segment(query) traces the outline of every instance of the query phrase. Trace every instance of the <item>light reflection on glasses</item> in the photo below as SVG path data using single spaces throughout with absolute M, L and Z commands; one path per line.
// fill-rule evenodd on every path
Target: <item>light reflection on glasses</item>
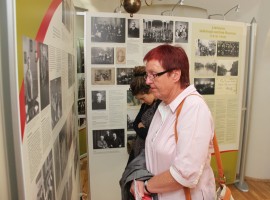
M 152 81 L 157 77 L 161 76 L 166 73 L 171 71 L 176 70 L 174 68 L 173 69 L 169 69 L 158 73 L 149 74 L 147 72 L 145 76 L 144 77 L 146 81 L 147 79 L 147 78 L 151 81 Z

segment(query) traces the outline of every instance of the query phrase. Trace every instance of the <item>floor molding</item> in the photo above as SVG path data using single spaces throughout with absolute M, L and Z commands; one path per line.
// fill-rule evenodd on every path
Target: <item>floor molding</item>
M 250 177 L 249 176 L 245 176 L 245 179 L 248 180 L 256 181 L 265 182 L 270 182 L 270 179 L 262 179 Z

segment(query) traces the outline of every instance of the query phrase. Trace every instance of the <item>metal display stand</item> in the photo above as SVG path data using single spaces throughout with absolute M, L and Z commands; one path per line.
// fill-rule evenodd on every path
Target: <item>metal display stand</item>
M 253 78 L 254 70 L 255 42 L 256 36 L 257 24 L 255 18 L 253 18 L 251 22 L 250 32 L 249 43 L 248 65 L 247 73 L 245 83 L 246 81 L 246 91 L 244 107 L 245 113 L 243 121 L 243 126 L 242 143 L 241 154 L 240 163 L 239 178 L 239 182 L 236 182 L 235 185 L 238 189 L 244 192 L 248 192 L 249 188 L 247 184 L 244 180 L 245 172 L 246 157 L 247 149 L 247 145 L 249 132 L 250 118 L 250 114 L 252 95 Z

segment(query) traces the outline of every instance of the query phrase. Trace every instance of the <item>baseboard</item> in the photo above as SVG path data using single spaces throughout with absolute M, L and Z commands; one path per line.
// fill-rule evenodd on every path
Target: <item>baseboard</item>
M 266 182 L 270 182 L 270 179 L 262 179 L 256 178 L 245 176 L 245 179 L 248 180 L 255 181 Z

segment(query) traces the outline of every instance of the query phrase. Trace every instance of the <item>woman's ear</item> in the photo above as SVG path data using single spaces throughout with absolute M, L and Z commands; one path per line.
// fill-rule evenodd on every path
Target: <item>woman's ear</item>
M 174 81 L 178 82 L 180 80 L 181 74 L 181 70 L 174 70 L 172 73 L 172 77 Z

